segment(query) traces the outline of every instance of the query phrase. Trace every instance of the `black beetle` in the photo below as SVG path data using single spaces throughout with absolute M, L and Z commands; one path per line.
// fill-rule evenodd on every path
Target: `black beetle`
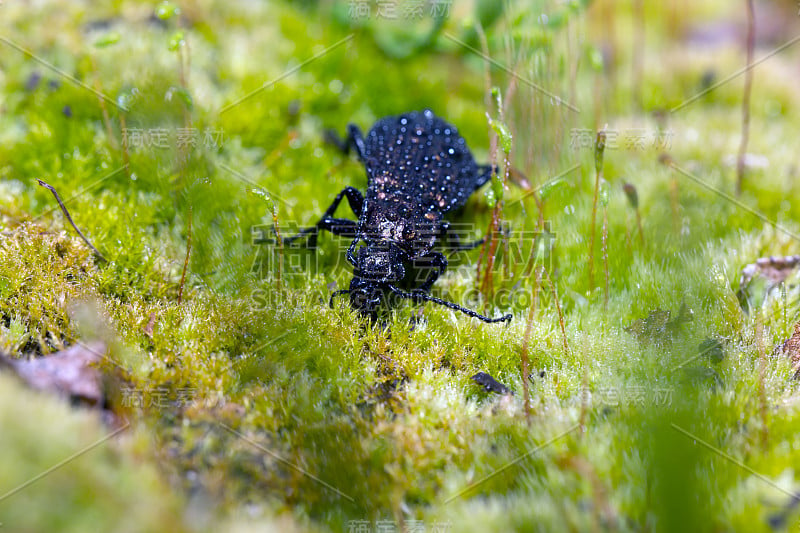
M 493 168 L 489 165 L 478 165 L 456 128 L 427 110 L 379 119 L 364 139 L 357 125 L 349 124 L 347 137 L 343 142 L 331 134 L 328 138 L 347 154 L 353 148 L 366 169 L 369 180 L 365 197 L 355 187 L 347 187 L 340 192 L 315 226 L 300 231 L 297 235 L 284 239 L 286 246 L 306 235 L 313 247 L 319 229 L 352 238 L 346 256 L 355 269 L 349 289 L 335 291 L 331 296 L 331 306 L 335 295 L 349 294 L 351 307 L 374 319 L 381 303 L 392 295 L 417 301 L 430 301 L 491 323 L 511 320 L 510 314 L 497 318 L 490 318 L 456 304 L 429 295 L 430 288 L 448 266 L 445 255 L 433 249 L 439 238 L 446 242 L 451 249 L 466 250 L 480 245 L 482 241 L 461 245 L 453 232 L 448 233 L 449 225 L 444 216 L 449 212 L 463 206 L 471 194 L 491 179 Z M 358 221 L 332 217 L 345 196 Z M 433 269 L 426 279 L 416 286 L 414 271 L 418 268 Z M 361 241 L 365 244 L 355 250 Z

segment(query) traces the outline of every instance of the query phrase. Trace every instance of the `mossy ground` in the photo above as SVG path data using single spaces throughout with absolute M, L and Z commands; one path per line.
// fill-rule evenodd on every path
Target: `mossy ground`
M 353 18 L 353 2 L 231 3 L 201 0 L 182 3 L 180 17 L 161 22 L 148 2 L 46 2 L 0 5 L 0 49 L 0 350 L 15 357 L 46 356 L 78 341 L 103 340 L 108 344 L 109 406 L 130 428 L 7 498 L 5 494 L 112 432 L 99 416 L 0 376 L 0 531 L 348 530 L 359 524 L 440 527 L 454 531 L 611 530 L 770 530 L 769 520 L 785 514 L 780 530 L 798 527 L 790 496 L 800 489 L 797 383 L 788 360 L 769 355 L 800 317 L 795 290 L 744 311 L 736 295 L 740 269 L 760 256 L 798 253 L 797 241 L 765 220 L 799 233 L 796 128 L 800 115 L 795 50 L 788 48 L 755 69 L 749 152 L 767 157 L 768 167 L 749 169 L 739 206 L 658 161 L 665 150 L 678 167 L 731 195 L 736 171 L 724 161 L 739 149 L 743 76 L 724 84 L 659 122 L 651 112 L 672 109 L 703 89 L 704 78 L 720 80 L 744 66 L 740 32 L 710 53 L 698 53 L 687 37 L 707 21 L 744 20 L 726 1 L 647 5 L 642 110 L 637 109 L 632 67 L 634 17 L 628 6 L 538 1 L 515 4 L 456 2 L 432 46 L 413 50 L 434 25 L 427 11 L 413 22 L 376 17 Z M 473 288 L 478 251 L 461 256 L 434 287 L 436 296 L 515 317 L 509 326 L 484 324 L 435 305 L 403 305 L 378 328 L 361 322 L 342 300 L 328 309 L 327 296 L 350 279 L 340 239 L 323 234 L 317 252 L 297 255 L 277 282 L 269 268 L 253 273 L 254 262 L 277 257 L 275 246 L 253 245 L 253 236 L 274 224 L 271 202 L 284 236 L 315 220 L 344 185 L 365 186 L 363 167 L 322 142 L 322 131 L 355 122 L 365 129 L 382 116 L 428 107 L 457 126 L 481 162 L 491 158 L 486 112 L 497 119 L 496 105 L 485 97 L 484 61 L 448 36 L 482 47 L 469 21 L 484 20 L 490 54 L 520 74 L 504 117 L 513 135 L 512 160 L 536 186 L 575 166 L 546 198 L 542 213 L 555 237 L 550 266 L 566 328 L 566 351 L 551 290 L 541 291 L 529 342 L 531 413 L 524 414 L 520 355 L 536 276 L 521 277 L 521 264 L 498 268 L 493 282 L 507 300 L 476 301 Z M 620 137 L 605 153 L 604 176 L 608 183 L 608 302 L 605 306 L 599 211 L 592 291 L 587 266 L 595 171 L 593 148 L 575 146 L 575 128 L 595 130 L 605 124 Z M 515 234 L 535 231 L 540 210 L 525 191 L 512 185 L 505 191 L 503 216 Z M 693 319 L 648 342 L 622 329 L 658 308 L 676 314 L 685 304 Z M 37 179 L 51 183 L 66 200 L 75 222 L 110 261 L 99 261 L 73 231 Z M 492 216 L 484 193 L 478 193 L 459 217 L 480 236 Z M 468 378 L 485 370 L 517 392 L 510 399 L 485 394 Z M 633 212 L 621 188 L 626 180 L 637 187 L 645 241 L 639 242 Z M 722 363 L 698 355 L 698 345 L 712 337 L 726 347 Z M 168 43 L 180 27 L 184 33 L 186 74 Z M 80 87 L 8 44 L 21 46 L 85 84 Z M 122 152 L 122 122 L 148 138 Z M 492 67 L 490 80 L 508 97 L 509 73 Z M 623 138 L 636 128 L 648 135 L 647 147 L 627 146 Z M 529 81 L 575 104 L 579 112 L 558 105 Z M 177 129 L 189 127 L 194 146 L 177 147 Z M 182 295 L 180 283 L 189 234 L 192 253 Z M 108 95 L 109 139 L 99 98 L 91 89 Z M 349 35 L 350 40 L 306 65 L 302 62 Z M 660 127 L 673 133 L 659 149 L 651 140 Z M 798 15 L 792 2 L 774 2 L 789 18 Z M 97 39 L 117 34 L 119 43 L 97 48 Z M 255 184 L 271 196 L 248 194 Z M 762 43 L 757 58 L 775 48 Z M 145 406 L 130 405 L 134 391 Z

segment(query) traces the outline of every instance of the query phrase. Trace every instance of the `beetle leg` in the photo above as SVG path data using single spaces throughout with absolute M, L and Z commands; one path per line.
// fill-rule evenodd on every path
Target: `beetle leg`
M 450 231 L 450 224 L 446 222 L 442 224 L 440 236 L 448 249 L 454 251 L 464 251 L 473 249 L 481 245 L 485 242 L 485 238 L 482 238 L 475 241 L 465 243 L 461 243 L 459 236 L 455 233 Z
M 419 259 L 427 259 L 431 262 L 425 264 L 434 267 L 434 269 L 425 282 L 420 285 L 417 290 L 422 291 L 427 293 L 435 282 L 446 270 L 448 262 L 444 255 L 439 252 L 431 252 L 427 255 Z
M 485 237 L 471 242 L 461 243 L 460 238 L 455 234 L 447 234 L 446 238 L 447 242 L 447 246 L 450 250 L 457 251 L 464 251 L 471 250 L 485 243 Z
M 343 153 L 348 154 L 351 148 L 355 149 L 357 155 L 362 162 L 366 162 L 366 151 L 362 133 L 359 127 L 354 124 L 349 124 L 347 130 L 347 137 L 343 140 L 332 130 L 326 130 L 325 135 L 325 140 L 340 149 Z
M 493 174 L 493 172 L 497 170 L 497 166 L 493 167 L 492 165 L 478 165 L 479 175 L 475 183 L 475 191 L 490 180 Z
M 297 239 L 308 236 L 308 244 L 312 247 L 316 245 L 317 232 L 321 229 L 329 231 L 334 234 L 339 235 L 355 236 L 357 227 L 357 223 L 347 219 L 343 219 L 333 218 L 333 215 L 341 202 L 343 198 L 347 198 L 349 206 L 357 216 L 360 216 L 364 200 L 363 196 L 358 189 L 351 187 L 345 187 L 336 197 L 332 203 L 319 220 L 314 226 L 301 230 L 298 234 L 283 240 L 284 245 L 289 245 Z
M 329 304 L 330 308 L 333 308 L 333 302 L 335 297 L 341 295 L 350 293 L 350 289 L 344 289 L 342 290 L 338 290 L 333 292 L 330 297 Z

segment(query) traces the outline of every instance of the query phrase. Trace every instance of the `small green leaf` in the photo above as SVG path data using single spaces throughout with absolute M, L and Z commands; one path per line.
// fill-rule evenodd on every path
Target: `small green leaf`
M 483 28 L 490 28 L 503 14 L 505 7 L 505 2 L 494 0 L 478 0 L 475 4 L 475 15 Z
M 495 100 L 498 110 L 502 109 L 503 107 L 502 100 L 502 96 L 499 88 L 495 86 L 490 90 L 492 95 Z
M 172 86 L 168 90 L 165 96 L 165 101 L 172 101 L 173 97 L 179 98 L 190 112 L 193 108 L 193 100 L 191 95 L 186 89 L 182 87 Z
M 10 292 L 11 285 L 10 280 L 4 276 L 0 275 L 0 297 L 6 298 L 10 295 L 11 291 Z
M 110 46 L 117 43 L 121 39 L 121 35 L 117 32 L 113 31 L 105 34 L 98 39 L 94 42 L 94 46 L 98 48 L 102 48 Z
M 176 51 L 185 44 L 185 39 L 183 31 L 176 31 L 170 38 L 168 42 L 168 49 L 171 51 Z
M 494 196 L 496 200 L 502 200 L 504 195 L 504 188 L 503 181 L 502 177 L 498 174 L 494 174 L 491 181 L 491 186 Z
M 544 229 L 534 237 L 534 246 L 532 251 L 535 255 L 537 262 L 541 262 L 549 258 L 552 252 L 555 235 L 551 233 L 546 229 Z
M 497 201 L 494 190 L 492 187 L 491 187 L 486 190 L 485 195 L 487 202 L 487 203 L 490 208 L 494 208 L 496 204 Z
M 180 13 L 180 8 L 174 4 L 167 1 L 163 1 L 156 7 L 155 12 L 156 17 L 162 20 L 167 20 Z
M 590 65 L 594 71 L 598 72 L 602 72 L 604 69 L 604 60 L 601 52 L 597 47 L 592 47 L 589 51 L 589 61 Z
M 710 359 L 715 363 L 719 363 L 725 358 L 725 352 L 723 344 L 719 340 L 712 338 L 707 338 L 701 342 L 698 348 L 700 355 L 704 355 Z
M 511 149 L 513 137 L 507 125 L 500 121 L 489 118 L 489 124 L 498 136 L 502 148 L 505 153 L 509 153 Z
M 274 214 L 275 207 L 274 202 L 269 194 L 266 190 L 259 188 L 248 188 L 247 193 L 252 196 L 257 197 L 264 201 L 267 205 L 269 210 Z
M 133 90 L 120 92 L 116 99 L 117 105 L 126 111 L 129 111 L 133 104 L 137 96 L 138 90 L 134 88 Z
M 540 196 L 543 201 L 547 199 L 553 192 L 562 187 L 566 184 L 566 180 L 562 177 L 558 177 L 544 184 L 539 188 Z

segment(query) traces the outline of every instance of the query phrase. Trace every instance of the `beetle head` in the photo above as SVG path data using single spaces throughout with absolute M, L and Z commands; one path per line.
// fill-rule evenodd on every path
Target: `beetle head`
M 389 286 L 394 283 L 401 281 L 405 276 L 402 253 L 395 245 L 383 243 L 373 243 L 361 247 L 358 251 L 355 262 L 354 276 L 350 284 L 349 293 L 351 306 L 363 314 L 375 317 L 379 306 L 390 291 Z
M 330 304 L 333 308 L 333 298 L 338 295 L 349 294 L 351 307 L 374 321 L 377 317 L 379 306 L 391 295 L 404 299 L 432 302 L 461 312 L 489 323 L 509 321 L 513 316 L 508 314 L 498 318 L 490 318 L 454 303 L 431 296 L 424 291 L 416 290 L 407 292 L 395 286 L 395 282 L 402 281 L 405 276 L 404 261 L 409 258 L 400 248 L 391 243 L 372 243 L 360 248 L 357 255 L 353 256 L 354 241 L 347 253 L 348 260 L 355 265 L 354 275 L 348 289 L 335 291 L 331 296 Z
M 350 304 L 353 309 L 358 311 L 363 315 L 368 316 L 373 319 L 377 318 L 377 313 L 384 296 L 384 291 L 382 286 L 378 283 L 357 277 L 353 277 L 350 284 L 349 293 Z

